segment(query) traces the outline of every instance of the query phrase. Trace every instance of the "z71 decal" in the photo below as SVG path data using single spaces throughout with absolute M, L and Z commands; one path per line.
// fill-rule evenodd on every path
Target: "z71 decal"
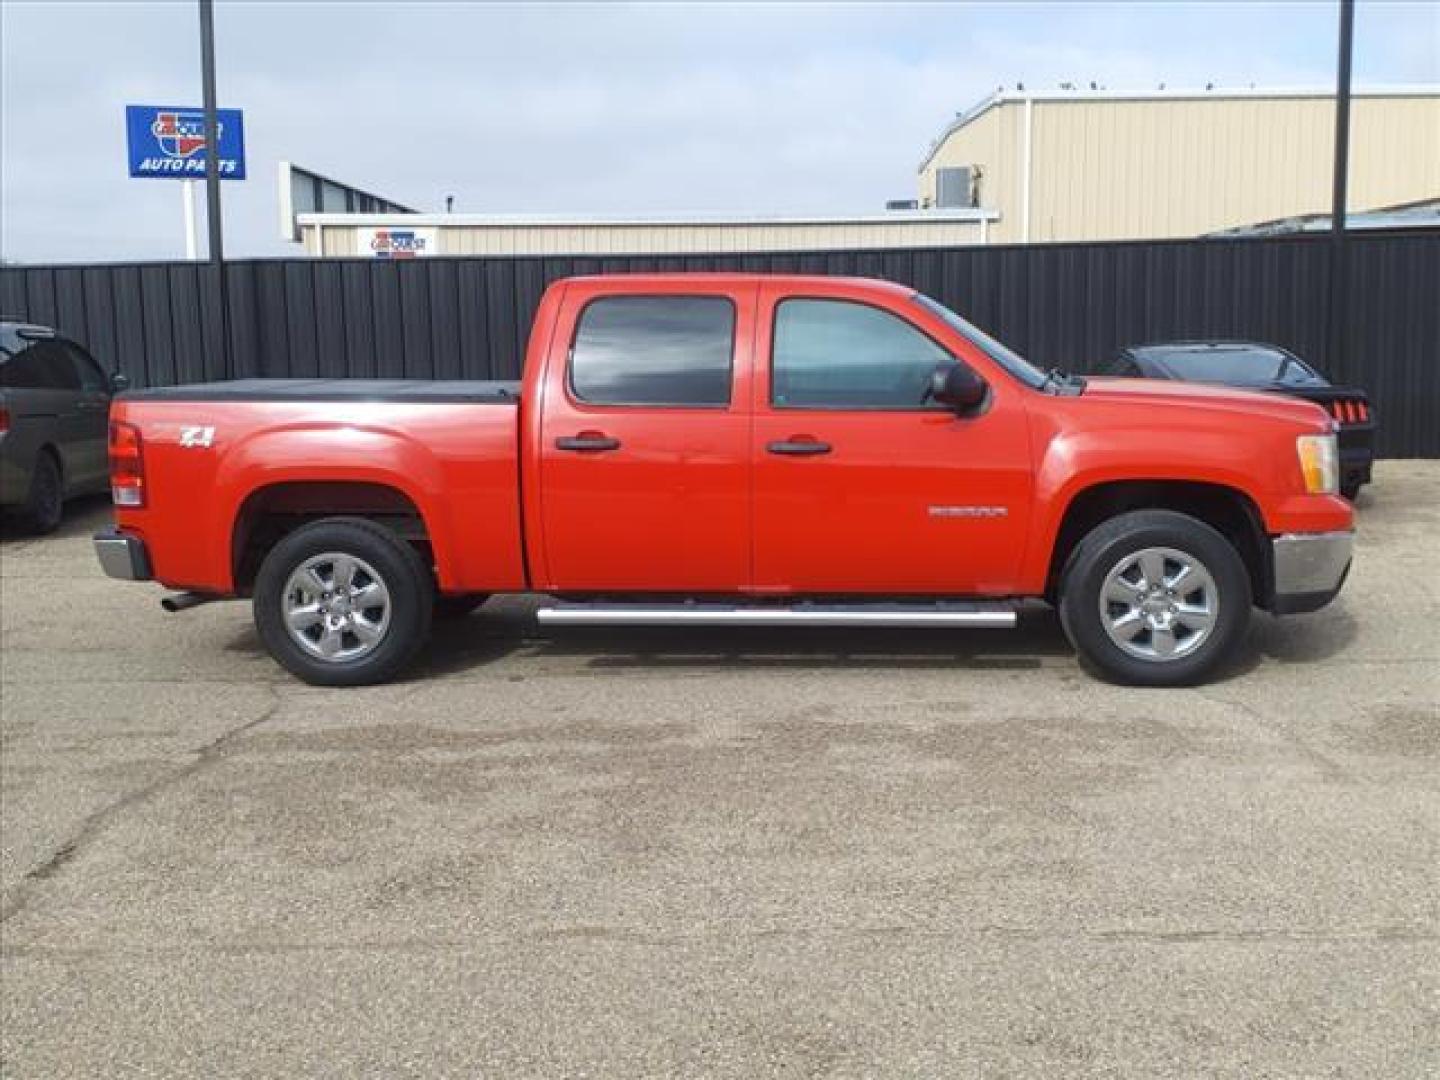
M 182 448 L 208 448 L 212 446 L 216 429 L 212 426 L 182 426 L 180 430 L 180 438 L 179 443 Z

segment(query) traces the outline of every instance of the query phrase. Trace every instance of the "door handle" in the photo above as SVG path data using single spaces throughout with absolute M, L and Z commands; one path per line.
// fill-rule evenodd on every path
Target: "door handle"
M 807 436 L 795 436 L 787 440 L 775 441 L 767 444 L 767 451 L 772 454 L 798 456 L 812 456 L 830 453 L 832 449 L 831 445 Z
M 615 450 L 621 447 L 620 440 L 600 433 L 587 431 L 575 436 L 558 437 L 555 441 L 556 448 L 565 451 L 588 453 L 594 453 Z

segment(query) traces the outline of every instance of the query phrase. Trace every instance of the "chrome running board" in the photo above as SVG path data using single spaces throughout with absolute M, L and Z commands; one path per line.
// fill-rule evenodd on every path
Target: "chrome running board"
M 699 603 L 650 604 L 602 602 L 559 602 L 536 611 L 539 624 L 550 626 L 657 626 L 700 625 L 746 626 L 947 627 L 1005 629 L 1015 627 L 1018 613 L 1009 602 L 863 603 L 859 604 L 798 603 L 784 606 Z

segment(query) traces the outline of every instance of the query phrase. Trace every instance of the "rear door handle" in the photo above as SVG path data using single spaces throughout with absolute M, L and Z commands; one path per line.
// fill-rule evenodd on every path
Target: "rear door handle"
M 812 456 L 830 453 L 832 449 L 830 444 L 808 437 L 793 437 L 787 440 L 775 441 L 767 444 L 767 451 L 772 454 L 798 456 Z
M 556 448 L 565 451 L 587 453 L 594 453 L 615 450 L 621 447 L 620 440 L 597 432 L 583 432 L 576 436 L 558 437 L 555 441 Z

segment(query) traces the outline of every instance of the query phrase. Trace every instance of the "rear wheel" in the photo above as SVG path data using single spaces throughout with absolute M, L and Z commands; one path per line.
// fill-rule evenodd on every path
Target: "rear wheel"
M 253 614 L 259 633 L 274 658 L 299 678 L 316 685 L 349 686 L 386 682 L 411 661 L 428 636 L 433 597 L 429 571 L 415 549 L 388 529 L 362 518 L 331 518 L 308 525 L 284 537 L 266 556 L 256 576 Z
M 1068 562 L 1061 585 L 1060 614 L 1065 632 L 1085 663 L 1106 678 L 1131 685 L 1152 686 L 1189 685 L 1203 680 L 1238 645 L 1248 621 L 1252 599 L 1249 575 L 1236 549 L 1222 534 L 1200 520 L 1173 511 L 1139 511 L 1122 515 L 1098 526 L 1082 540 Z
M 30 488 L 22 512 L 25 524 L 32 533 L 47 534 L 54 531 L 60 524 L 63 512 L 63 478 L 59 463 L 54 454 L 47 450 L 43 450 L 37 455 L 31 478 Z
M 1342 497 L 1351 502 L 1355 501 L 1363 485 L 1361 482 L 1349 482 L 1341 484 L 1340 493 Z

